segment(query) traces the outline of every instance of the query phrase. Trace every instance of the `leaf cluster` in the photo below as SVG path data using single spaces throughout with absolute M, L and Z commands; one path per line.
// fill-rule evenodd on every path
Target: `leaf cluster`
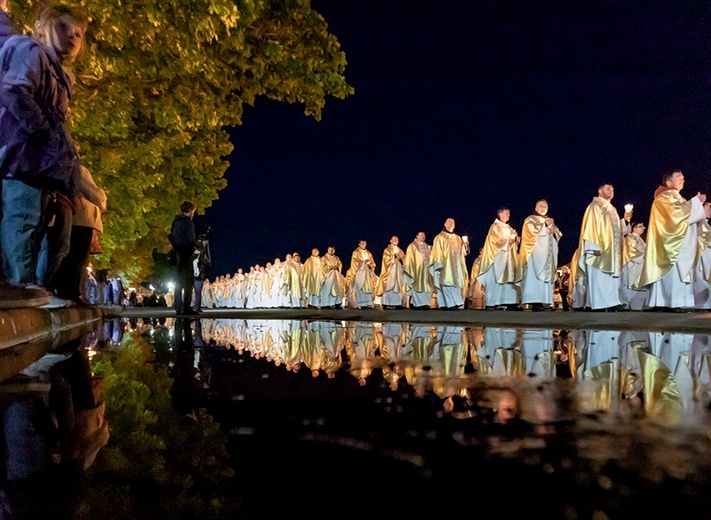
M 111 431 L 109 442 L 100 452 L 91 470 L 90 483 L 80 506 L 82 517 L 121 518 L 226 518 L 239 509 L 239 503 L 231 498 L 231 483 L 234 473 L 226 446 L 227 436 L 204 410 L 199 411 L 196 423 L 187 425 L 175 411 L 170 394 L 171 380 L 165 367 L 155 366 L 151 345 L 143 338 L 128 332 L 119 350 L 98 353 L 91 364 L 94 372 L 103 376 L 107 414 Z
M 148 273 L 153 263 L 152 253 L 168 251 L 167 232 L 182 200 L 192 200 L 202 209 L 209 207 L 226 185 L 225 174 L 233 148 L 228 129 L 241 124 L 245 105 L 252 105 L 258 96 L 303 105 L 305 115 L 320 120 L 327 95 L 342 99 L 353 92 L 344 77 L 346 57 L 322 16 L 312 9 L 308 0 L 70 0 L 66 3 L 83 8 L 90 21 L 85 54 L 72 65 L 78 81 L 72 104 L 71 124 L 73 136 L 80 146 L 84 164 L 89 168 L 98 184 L 107 191 L 109 209 L 104 218 L 103 253 L 95 267 L 110 267 L 129 281 L 138 281 Z M 12 18 L 29 29 L 35 11 L 46 2 L 38 0 L 10 1 Z

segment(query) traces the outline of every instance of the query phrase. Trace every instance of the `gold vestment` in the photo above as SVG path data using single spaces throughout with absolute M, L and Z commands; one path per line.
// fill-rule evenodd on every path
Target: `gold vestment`
M 545 221 L 547 217 L 538 214 L 534 214 L 527 217 L 523 223 L 517 269 L 517 282 L 524 278 L 529 259 L 532 253 L 542 229 L 546 226 Z M 554 252 L 553 248 L 554 244 L 549 241 L 549 248 L 545 264 L 541 272 L 536 274 L 536 278 L 542 281 L 554 283 L 557 279 L 557 265 L 553 265 Z M 558 241 L 562 235 L 559 229 L 554 225 L 549 235 L 549 240 L 554 241 Z
M 323 270 L 321 265 L 321 261 L 319 257 L 310 256 L 303 264 L 302 277 L 302 283 L 304 290 L 307 294 L 316 296 L 320 295 L 321 288 L 323 284 L 324 280 Z
M 326 253 L 321 259 L 323 273 L 324 279 L 328 277 L 330 273 L 335 271 L 337 280 L 332 286 L 330 290 L 330 296 L 343 298 L 345 290 L 344 278 L 342 274 L 342 263 L 339 257 L 333 254 Z
M 673 266 L 677 263 L 688 228 L 691 215 L 693 201 L 684 199 L 677 190 L 668 189 L 658 193 L 655 197 L 650 212 L 649 224 L 647 230 L 646 251 L 642 270 L 638 284 L 640 288 L 658 281 L 671 270 Z M 693 273 L 688 273 L 682 281 L 690 284 Z M 699 248 L 697 247 L 697 260 L 699 253 Z
M 408 247 L 406 251 L 403 268 L 405 272 L 412 281 L 410 287 L 414 292 L 427 292 L 431 291 L 431 276 L 429 272 L 430 249 L 428 245 L 424 243 L 420 245 L 414 240 Z
M 388 277 L 391 269 L 394 263 L 399 261 L 398 256 L 402 254 L 402 250 L 398 247 L 391 244 L 384 250 L 382 258 L 380 274 L 377 284 L 376 293 L 377 296 L 382 296 L 387 289 Z
M 352 254 L 350 266 L 346 274 L 346 287 L 352 287 L 357 272 L 364 266 L 366 274 L 365 280 L 360 290 L 364 293 L 373 293 L 377 282 L 377 277 L 374 272 L 375 261 L 371 253 L 367 250 L 359 247 Z
M 430 258 L 430 266 L 432 267 L 436 262 L 442 266 L 438 282 L 442 285 L 465 288 L 468 287 L 468 276 L 465 259 L 465 255 L 468 254 L 469 248 L 458 235 L 443 230 L 435 238 L 433 242 Z
M 577 280 L 588 272 L 586 267 L 590 266 L 610 275 L 617 277 L 621 274 L 622 262 L 622 233 L 619 215 L 611 202 L 596 195 L 588 206 L 583 217 L 579 241 L 579 245 L 574 254 L 570 265 L 571 271 L 568 291 L 573 292 L 573 287 Z M 584 255 L 584 242 L 586 241 L 595 244 L 600 250 L 600 255 Z
M 479 276 L 487 272 L 489 268 L 492 268 L 499 252 L 508 244 L 509 246 L 509 255 L 505 267 L 495 281 L 500 284 L 516 282 L 517 263 L 516 246 L 516 242 L 509 241 L 513 235 L 513 230 L 510 225 L 497 219 L 490 227 L 486 238 L 481 257 L 481 261 L 479 269 Z

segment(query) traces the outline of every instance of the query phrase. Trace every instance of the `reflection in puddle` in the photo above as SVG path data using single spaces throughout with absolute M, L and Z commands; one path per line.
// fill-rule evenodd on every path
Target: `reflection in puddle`
M 709 336 L 700 334 L 616 331 L 563 331 L 406 323 L 215 319 L 194 322 L 195 335 L 206 344 L 231 349 L 255 359 L 263 359 L 290 373 L 308 372 L 315 378 L 334 379 L 337 373 L 347 373 L 364 387 L 376 371 L 393 392 L 403 385 L 410 386 L 419 397 L 433 392 L 443 399 L 443 410 L 453 412 L 452 398 L 486 408 L 489 402 L 508 401 L 506 405 L 490 406 L 490 410 L 509 410 L 495 417 L 500 421 L 516 407 L 529 420 L 540 422 L 565 419 L 563 415 L 572 411 L 586 413 L 601 411 L 619 412 L 622 402 L 629 409 L 624 413 L 640 413 L 666 424 L 692 424 L 705 417 L 704 412 L 709 401 L 710 359 Z M 546 390 L 558 396 L 563 390 L 573 402 L 563 412 L 556 403 L 543 404 L 542 392 L 530 392 L 531 387 L 546 388 L 553 383 L 556 390 Z M 460 405 L 458 415 L 468 417 L 471 411 L 462 412 Z
M 108 320 L 80 352 L 104 378 L 106 413 L 112 433 L 105 446 L 91 454 L 88 484 L 66 510 L 89 512 L 91 518 L 263 518 L 266 506 L 276 516 L 287 515 L 320 482 L 332 481 L 349 490 L 363 484 L 363 475 L 388 474 L 388 491 L 402 497 L 443 496 L 461 470 L 488 476 L 476 482 L 481 496 L 498 496 L 503 480 L 519 497 L 509 512 L 555 518 L 686 517 L 708 505 L 711 459 L 707 411 L 711 376 L 709 336 L 696 334 L 518 329 L 428 324 L 282 320 L 168 320 Z M 35 500 L 37 481 L 17 475 L 7 435 L 14 416 L 6 413 L 6 479 L 16 491 L 18 481 L 27 480 L 24 503 L 57 513 L 54 502 Z M 318 504 L 308 503 L 316 515 L 349 507 L 348 500 L 326 492 Z M 418 500 L 393 501 L 385 516 L 421 514 Z M 26 376 L 40 381 L 46 371 L 39 363 Z M 540 501 L 552 488 L 559 492 L 558 502 Z M 40 485 L 51 491 L 57 475 L 52 473 Z M 442 512 L 454 512 L 458 504 L 437 503 Z M 43 360 L 46 369 L 59 359 L 54 352 Z M 23 496 L 10 496 L 4 505 L 16 505 Z M 280 500 L 275 503 L 273 482 L 277 482 Z

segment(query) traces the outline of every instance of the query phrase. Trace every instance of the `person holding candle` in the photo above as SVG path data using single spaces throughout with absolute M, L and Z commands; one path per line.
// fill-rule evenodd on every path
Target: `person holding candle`
M 597 194 L 588 206 L 583 217 L 578 246 L 571 261 L 570 294 L 572 305 L 575 310 L 612 311 L 622 310 L 625 306 L 621 303 L 619 296 L 620 278 L 622 267 L 622 252 L 624 236 L 630 231 L 630 222 L 633 210 L 625 211 L 623 219 L 619 217 L 617 210 L 613 205 L 614 187 L 608 183 L 598 185 Z
M 523 224 L 519 254 L 517 279 L 521 285 L 521 304 L 530 305 L 532 311 L 540 311 L 546 309 L 553 310 L 553 303 L 554 285 L 557 277 L 558 243 L 562 234 L 552 218 L 548 214 L 548 204 L 546 200 L 542 199 L 536 202 L 534 213 L 526 218 Z
M 497 210 L 497 217 L 490 227 L 484 245 L 478 279 L 481 283 L 484 292 L 485 306 L 488 310 L 504 310 L 516 308 L 519 302 L 519 294 L 516 281 L 518 258 L 518 233 L 508 224 L 510 217 L 510 212 L 508 208 L 502 207 Z
M 647 230 L 647 247 L 638 286 L 642 288 L 649 287 L 646 303 L 647 308 L 658 310 L 686 311 L 694 308 L 693 280 L 699 256 L 711 240 L 711 235 L 704 227 L 711 213 L 711 207 L 703 205 L 707 196 L 700 192 L 687 201 L 679 192 L 684 187 L 685 179 L 681 170 L 670 170 L 663 175 L 661 184 L 655 192 Z
M 388 245 L 383 252 L 380 274 L 376 290 L 376 296 L 381 297 L 381 303 L 384 309 L 402 308 L 405 296 L 405 283 L 403 265 L 404 251 L 398 247 L 399 241 L 398 236 L 392 236 Z
M 468 287 L 468 274 L 465 257 L 469 254 L 470 249 L 468 240 L 465 240 L 454 232 L 455 222 L 454 218 L 447 218 L 443 229 L 434 239 L 431 252 L 429 269 L 433 279 L 433 286 L 435 290 L 439 308 L 454 310 L 463 308 L 465 293 Z
M 642 236 L 646 228 L 642 222 L 636 222 L 632 224 L 632 232 L 625 236 L 623 250 L 623 266 L 621 275 L 620 294 L 621 303 L 627 305 L 630 310 L 642 310 L 647 296 L 647 290 L 636 287 L 640 276 L 643 264 L 646 245 Z M 628 204 L 624 207 L 632 206 Z

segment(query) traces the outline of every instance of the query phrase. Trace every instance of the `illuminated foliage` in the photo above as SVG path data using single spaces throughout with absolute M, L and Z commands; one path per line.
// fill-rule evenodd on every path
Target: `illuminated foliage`
M 310 0 L 66 0 L 68 4 L 81 6 L 90 17 L 86 54 L 75 64 L 77 91 L 72 102 L 72 132 L 81 147 L 83 161 L 109 196 L 109 212 L 105 215 L 104 252 L 96 266 L 110 266 L 130 280 L 138 280 L 150 270 L 153 250 L 167 252 L 167 231 L 181 201 L 190 198 L 202 209 L 211 205 L 226 184 L 227 157 L 233 149 L 227 130 L 242 123 L 244 105 L 252 105 L 258 96 L 303 105 L 305 114 L 319 120 L 328 95 L 342 99 L 353 92 L 344 77 L 346 59 L 335 36 L 329 33 L 324 18 L 310 7 Z M 11 18 L 27 27 L 42 0 L 10 0 Z
M 171 395 L 172 380 L 165 366 L 157 364 L 151 345 L 143 338 L 132 333 L 125 336 L 120 349 L 100 353 L 93 359 L 92 370 L 103 377 L 110 433 L 109 443 L 101 449 L 90 471 L 90 482 L 76 507 L 78 518 L 101 518 L 105 520 L 116 518 L 199 518 L 205 519 L 234 518 L 241 506 L 234 496 L 232 480 L 234 473 L 226 446 L 227 436 L 204 410 L 198 410 L 195 421 L 188 423 L 176 412 Z

